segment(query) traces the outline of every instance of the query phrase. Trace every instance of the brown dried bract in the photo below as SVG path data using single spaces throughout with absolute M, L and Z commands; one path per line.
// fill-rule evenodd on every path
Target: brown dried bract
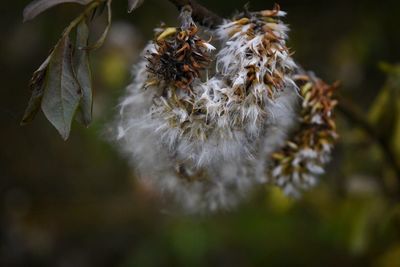
M 200 77 L 202 71 L 206 69 L 211 61 L 206 45 L 206 42 L 197 35 L 198 29 L 195 25 L 193 25 L 186 30 L 180 29 L 173 34 L 168 36 L 165 38 L 158 38 L 155 42 L 157 51 L 151 54 L 147 59 L 149 63 L 147 66 L 150 73 L 154 74 L 159 80 L 174 86 L 179 89 L 190 90 L 194 79 Z
M 330 85 L 319 79 L 308 75 L 303 74 L 294 76 L 295 81 L 299 84 L 300 89 L 300 93 L 303 99 L 301 114 L 301 123 L 298 131 L 294 134 L 292 139 L 288 141 L 284 148 L 273 154 L 274 165 L 282 167 L 283 173 L 287 174 L 295 172 L 300 173 L 308 172 L 300 161 L 299 167 L 294 167 L 293 163 L 298 152 L 305 149 L 313 151 L 323 158 L 323 156 L 326 146 L 332 146 L 337 138 L 336 125 L 333 116 L 333 112 L 337 102 L 333 96 L 334 91 L 338 88 L 338 83 Z M 324 163 L 317 159 L 317 164 Z M 320 118 L 317 120 L 314 118 Z

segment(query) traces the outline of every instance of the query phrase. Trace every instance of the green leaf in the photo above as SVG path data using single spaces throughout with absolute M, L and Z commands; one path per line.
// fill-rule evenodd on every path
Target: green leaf
M 48 66 L 50 61 L 51 55 L 50 55 L 34 73 L 30 83 L 30 87 L 32 92 L 32 95 L 30 99 L 22 120 L 20 125 L 25 125 L 31 122 L 35 117 L 40 109 L 44 91 L 45 78 Z
M 84 49 L 88 44 L 89 32 L 89 28 L 86 21 L 82 21 L 77 27 L 76 44 L 76 49 L 74 55 L 74 71 L 82 92 L 82 97 L 78 111 L 76 119 L 80 122 L 88 127 L 92 120 L 93 95 L 92 92 L 92 83 L 91 70 L 89 60 L 89 50 Z
M 34 19 L 37 16 L 48 9 L 57 5 L 65 3 L 78 3 L 76 4 L 86 5 L 93 1 L 91 0 L 35 0 L 25 7 L 24 11 L 23 12 L 23 18 L 24 22 Z
M 61 39 L 55 48 L 51 57 L 48 68 L 41 107 L 46 117 L 58 131 L 64 140 L 68 139 L 70 133 L 71 125 L 74 116 L 80 101 L 81 97 L 80 87 L 74 75 L 72 65 L 72 45 L 68 36 L 68 35 Z

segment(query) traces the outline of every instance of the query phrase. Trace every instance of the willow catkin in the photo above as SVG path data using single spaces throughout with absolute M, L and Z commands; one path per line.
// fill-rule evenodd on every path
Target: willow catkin
M 327 110 L 319 108 L 317 101 L 327 102 L 315 93 L 309 99 L 304 97 L 296 82 L 297 67 L 286 44 L 288 36 L 288 27 L 280 21 L 285 14 L 276 7 L 272 10 L 241 14 L 231 20 L 224 21 L 212 34 L 218 38 L 211 44 L 203 39 L 188 10 L 183 10 L 181 17 L 182 23 L 179 28 L 161 28 L 157 30 L 155 40 L 149 43 L 144 50 L 141 61 L 135 66 L 134 79 L 120 105 L 120 116 L 118 120 L 118 140 L 121 148 L 129 157 L 142 180 L 159 191 L 173 196 L 178 204 L 188 212 L 205 212 L 234 207 L 257 185 L 269 182 L 277 183 L 289 194 L 289 187 L 297 188 L 301 182 L 311 184 L 306 172 L 299 179 L 292 177 L 297 169 L 289 169 L 294 164 L 285 158 L 292 159 L 294 152 L 287 152 L 288 141 L 296 131 L 308 136 L 302 129 L 308 118 L 312 117 L 310 123 L 325 122 Z M 325 153 L 313 164 L 306 160 L 308 172 L 317 173 L 318 167 L 327 161 Z M 329 150 L 325 144 L 314 145 L 317 141 L 326 142 L 313 136 L 313 142 L 307 143 L 315 153 Z M 296 137 L 293 143 L 301 143 Z M 315 88 L 321 86 L 314 82 Z M 305 99 L 312 101 L 305 104 Z

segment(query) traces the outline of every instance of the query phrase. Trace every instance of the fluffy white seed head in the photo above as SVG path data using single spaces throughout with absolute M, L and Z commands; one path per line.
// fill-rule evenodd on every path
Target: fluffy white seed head
M 332 145 L 323 143 L 318 151 L 313 148 L 300 147 L 294 142 L 289 142 L 289 148 L 295 147 L 291 160 L 277 159 L 280 150 L 286 146 L 296 128 L 302 125 L 302 116 L 306 116 L 313 98 L 304 98 L 294 81 L 293 74 L 297 68 L 286 45 L 288 29 L 279 19 L 286 13 L 274 8 L 274 10 L 251 13 L 250 17 L 242 16 L 230 21 L 226 21 L 215 31 L 219 44 L 210 44 L 199 37 L 197 28 L 189 18 L 184 21 L 184 27 L 160 29 L 156 41 L 150 42 L 144 50 L 141 61 L 135 66 L 134 79 L 120 105 L 117 136 L 121 148 L 128 156 L 142 181 L 161 192 L 172 196 L 188 212 L 205 212 L 234 207 L 257 185 L 273 181 L 288 194 L 296 195 L 299 188 L 306 188 L 316 184 L 314 176 L 322 173 L 321 163 L 326 162 Z M 326 118 L 317 112 L 313 112 L 309 123 L 324 124 Z M 216 61 L 216 69 L 210 71 L 211 77 L 206 76 L 211 66 L 210 59 Z M 296 169 L 304 165 L 307 172 L 303 173 Z M 287 168 L 288 162 L 293 171 L 288 173 Z M 220 47 L 214 56 L 209 53 Z

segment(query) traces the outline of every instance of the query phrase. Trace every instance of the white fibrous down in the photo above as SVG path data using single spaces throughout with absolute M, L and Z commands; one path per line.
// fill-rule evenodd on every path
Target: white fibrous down
M 299 115 L 300 121 L 300 125 L 293 135 L 280 150 L 275 152 L 272 157 L 271 177 L 275 184 L 282 188 L 287 195 L 299 196 L 301 190 L 308 189 L 316 184 L 318 176 L 324 173 L 324 166 L 329 160 L 334 143 L 337 138 L 336 127 L 333 117 L 333 110 L 337 103 L 333 98 L 333 93 L 337 85 L 330 86 L 314 76 L 313 74 L 303 74 L 298 76 L 298 82 L 303 84 L 300 89 L 300 94 L 302 98 L 301 107 L 301 111 Z
M 326 115 L 318 113 L 307 105 L 294 77 L 297 68 L 286 45 L 288 29 L 279 19 L 285 12 L 275 9 L 270 11 L 255 12 L 224 23 L 215 31 L 216 43 L 211 44 L 198 36 L 198 29 L 194 23 L 186 18 L 181 28 L 166 28 L 159 31 L 155 41 L 150 42 L 144 50 L 141 61 L 135 66 L 134 79 L 120 105 L 117 139 L 120 147 L 131 160 L 142 182 L 170 196 L 188 212 L 196 213 L 232 208 L 245 198 L 256 185 L 272 182 L 280 186 L 289 194 L 302 183 L 304 188 L 315 183 L 314 174 L 323 173 L 322 164 L 326 163 L 332 145 L 323 141 L 317 147 L 312 139 L 310 144 L 301 144 L 301 148 L 287 153 L 287 149 L 282 152 L 294 133 L 298 134 L 308 112 L 313 115 L 309 123 L 326 125 Z M 290 166 L 305 165 L 308 172 L 303 174 L 289 173 L 288 160 Z M 211 69 L 211 61 L 215 61 L 215 69 Z M 315 96 L 307 100 L 315 100 Z

